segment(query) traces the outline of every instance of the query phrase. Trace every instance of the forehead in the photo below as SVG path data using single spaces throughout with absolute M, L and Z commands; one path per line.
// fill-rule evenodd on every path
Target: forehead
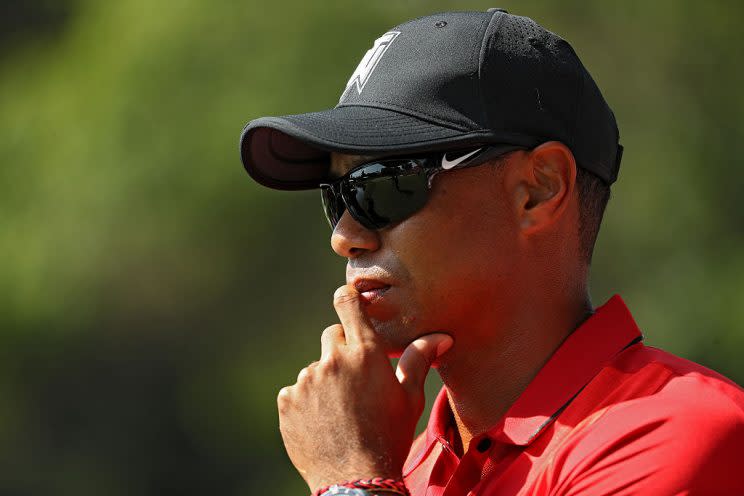
M 348 171 L 361 164 L 378 158 L 378 156 L 372 155 L 354 155 L 331 152 L 331 163 L 330 172 L 332 177 L 340 177 L 347 173 Z

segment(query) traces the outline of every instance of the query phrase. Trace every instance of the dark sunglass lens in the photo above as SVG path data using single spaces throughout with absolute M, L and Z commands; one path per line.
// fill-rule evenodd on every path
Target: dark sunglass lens
M 325 215 L 332 229 L 334 229 L 341 217 L 345 209 L 343 202 L 340 196 L 335 194 L 333 188 L 329 185 L 320 185 L 322 203 Z
M 398 169 L 389 170 L 393 175 L 383 175 L 362 181 L 354 181 L 344 193 L 350 208 L 356 217 L 361 217 L 360 222 L 369 224 L 365 227 L 379 229 L 403 220 L 422 208 L 428 199 L 427 177 L 423 170 L 416 173 L 404 175 L 394 175 Z

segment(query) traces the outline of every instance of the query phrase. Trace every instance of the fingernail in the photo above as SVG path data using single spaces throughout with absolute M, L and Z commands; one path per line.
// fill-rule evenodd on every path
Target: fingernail
M 436 355 L 438 357 L 440 356 L 448 350 L 450 349 L 453 344 L 453 339 L 449 336 L 447 336 L 447 338 L 442 340 L 437 346 Z

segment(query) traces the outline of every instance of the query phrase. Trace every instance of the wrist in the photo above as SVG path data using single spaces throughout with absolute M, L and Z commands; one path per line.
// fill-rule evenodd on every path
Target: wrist
M 402 478 L 387 478 L 377 477 L 370 479 L 359 479 L 341 482 L 336 484 L 321 487 L 312 492 L 313 496 L 331 496 L 338 495 L 361 496 L 375 495 L 386 496 L 400 495 L 401 496 L 411 496 Z

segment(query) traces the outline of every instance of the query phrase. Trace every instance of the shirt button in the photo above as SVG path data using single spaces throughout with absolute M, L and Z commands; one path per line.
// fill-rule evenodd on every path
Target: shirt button
M 490 438 L 486 437 L 486 438 L 481 439 L 476 446 L 476 448 L 479 452 L 483 453 L 487 451 L 491 446 L 492 442 Z

